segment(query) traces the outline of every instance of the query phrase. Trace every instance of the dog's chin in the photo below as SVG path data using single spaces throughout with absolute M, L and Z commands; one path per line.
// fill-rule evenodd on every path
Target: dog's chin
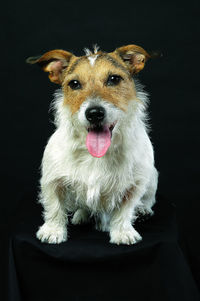
M 116 122 L 115 122 L 111 124 L 96 124 L 90 125 L 87 129 L 88 132 L 86 140 L 86 146 L 90 154 L 94 157 L 95 157 L 99 158 L 104 156 L 107 152 L 111 144 L 112 137 Z

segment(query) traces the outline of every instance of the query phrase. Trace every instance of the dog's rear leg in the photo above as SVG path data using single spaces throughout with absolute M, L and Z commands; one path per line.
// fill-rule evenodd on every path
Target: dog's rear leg
M 40 202 L 44 208 L 43 214 L 45 223 L 40 227 L 36 235 L 38 239 L 39 239 L 43 242 L 51 243 L 54 244 L 63 242 L 67 240 L 67 227 L 66 227 L 68 220 L 67 215 L 65 210 L 64 197 L 64 191 L 62 186 L 59 181 L 55 181 L 55 182 L 47 184 L 41 186 L 41 191 Z
M 155 167 L 152 172 L 152 175 L 149 183 L 147 187 L 146 191 L 141 200 L 141 204 L 137 207 L 137 213 L 143 215 L 153 215 L 153 211 L 152 208 L 156 201 L 155 197 L 157 188 L 158 177 L 158 173 Z
M 135 212 L 137 207 L 141 202 L 141 198 L 144 193 L 144 187 L 136 187 L 134 188 L 129 190 L 123 200 L 120 207 L 115 209 L 112 215 L 110 223 L 110 241 L 111 243 L 122 244 L 126 244 L 128 245 L 136 243 L 142 239 L 142 238 L 139 233 L 135 230 L 132 224 L 136 218 Z
M 84 223 L 87 223 L 89 220 L 89 214 L 88 210 L 87 210 L 83 208 L 78 208 L 80 209 L 77 209 L 73 216 L 72 221 L 71 219 L 72 224 L 77 225 Z

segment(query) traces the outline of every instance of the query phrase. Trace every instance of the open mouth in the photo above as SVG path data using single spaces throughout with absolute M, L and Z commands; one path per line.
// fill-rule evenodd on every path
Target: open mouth
M 107 151 L 111 144 L 112 132 L 116 124 L 116 122 L 109 125 L 103 125 L 105 126 L 99 125 L 93 125 L 88 128 L 88 132 L 86 140 L 86 145 L 89 152 L 92 156 L 100 158 L 101 157 L 105 155 Z

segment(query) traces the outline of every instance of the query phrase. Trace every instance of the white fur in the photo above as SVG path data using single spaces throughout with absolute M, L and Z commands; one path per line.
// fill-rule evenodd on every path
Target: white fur
M 93 52 L 89 49 L 88 48 L 84 48 L 85 55 L 88 56 L 92 55 L 93 53 L 96 54 L 97 54 L 98 50 L 99 50 L 99 46 L 95 44 L 94 46 L 93 44 Z
M 110 232 L 110 242 L 118 244 L 133 244 L 142 239 L 140 235 L 132 226 L 137 217 L 138 212 L 147 213 L 152 213 L 152 207 L 155 202 L 155 194 L 157 187 L 157 172 L 154 166 L 154 158 L 152 145 L 148 136 L 145 122 L 146 114 L 147 95 L 141 89 L 136 83 L 137 97 L 140 101 L 133 99 L 129 104 L 127 112 L 123 112 L 112 104 L 103 99 L 98 99 L 89 98 L 83 103 L 78 112 L 72 115 L 67 106 L 63 106 L 63 95 L 61 89 L 56 93 L 54 102 L 56 131 L 49 140 L 45 150 L 42 165 L 42 172 L 40 201 L 44 208 L 44 217 L 45 223 L 37 233 L 37 238 L 50 243 L 58 243 L 67 239 L 67 214 L 71 212 L 75 213 L 71 223 L 76 224 L 87 221 L 91 215 L 95 217 L 98 229 Z M 84 112 L 91 104 L 99 104 L 104 107 L 107 113 L 106 124 L 117 122 L 113 132 L 111 145 L 106 154 L 101 158 L 95 158 L 89 154 L 85 144 L 88 124 Z M 125 199 L 126 192 L 130 189 L 134 190 L 131 198 Z
M 96 60 L 98 56 L 98 55 L 93 56 L 95 55 L 91 56 L 88 56 L 88 60 L 89 60 L 91 66 L 94 66 Z

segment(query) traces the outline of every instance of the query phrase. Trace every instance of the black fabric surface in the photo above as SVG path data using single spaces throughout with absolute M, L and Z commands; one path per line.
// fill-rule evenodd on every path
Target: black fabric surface
M 175 210 L 174 205 L 159 196 L 154 209 L 155 213 L 153 217 L 145 220 L 139 219 L 135 226 L 143 238 L 142 242 L 131 246 L 109 244 L 109 234 L 96 231 L 93 224 L 77 226 L 68 225 L 69 238 L 67 242 L 57 245 L 42 244 L 35 236 L 38 226 L 42 224 L 41 209 L 32 198 L 25 200 L 29 209 L 24 209 L 18 221 L 18 225 L 10 238 L 9 251 L 9 301 L 37 301 L 104 300 L 132 300 L 137 301 L 150 300 L 195 301 L 199 300 L 199 294 L 194 280 L 180 248 L 178 244 L 178 236 L 176 224 Z

